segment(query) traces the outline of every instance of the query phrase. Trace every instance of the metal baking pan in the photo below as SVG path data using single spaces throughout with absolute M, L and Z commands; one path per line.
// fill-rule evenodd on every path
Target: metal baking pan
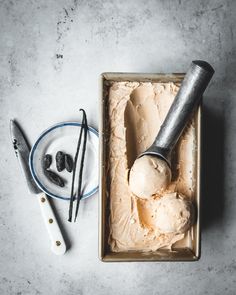
M 195 170 L 196 179 L 195 204 L 197 208 L 196 213 L 196 221 L 191 231 L 192 237 L 192 248 L 179 248 L 173 250 L 161 249 L 154 252 L 131 251 L 123 252 L 112 252 L 108 244 L 109 228 L 109 181 L 106 176 L 107 171 L 108 159 L 109 120 L 108 119 L 108 88 L 109 81 L 125 81 L 148 82 L 170 82 L 179 83 L 183 80 L 184 74 L 152 74 L 130 73 L 103 73 L 101 76 L 101 80 L 100 117 L 99 123 L 100 173 L 99 206 L 99 258 L 105 262 L 117 262 L 140 261 L 197 261 L 200 257 L 200 193 L 201 157 L 201 105 L 198 109 L 194 116 L 196 131 L 196 137 L 197 141 L 196 145 L 197 149 L 196 153 L 196 172 Z

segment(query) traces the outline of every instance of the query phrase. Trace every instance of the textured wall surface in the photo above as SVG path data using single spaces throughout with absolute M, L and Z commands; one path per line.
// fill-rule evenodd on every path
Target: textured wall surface
M 166 294 L 235 294 L 236 284 L 236 144 L 236 30 L 236 1 L 203 0 L 199 1 L 169 0 L 140 0 L 100 1 L 70 0 L 66 1 L 0 0 L 0 192 L 0 294 L 66 294 Z M 68 203 L 53 200 L 71 248 L 64 257 L 54 256 L 50 251 L 50 245 L 36 200 L 29 195 L 11 147 L 9 136 L 9 118 L 17 118 L 32 143 L 43 130 L 52 124 L 67 120 L 78 120 L 78 108 L 83 107 L 87 110 L 90 125 L 98 127 L 98 78 L 100 73 L 106 71 L 139 72 L 185 72 L 192 59 L 206 59 L 215 67 L 216 74 L 204 98 L 202 198 L 203 209 L 202 242 L 202 255 L 200 261 L 192 263 L 103 263 L 98 260 L 98 195 L 81 203 L 79 221 L 75 224 L 66 223 Z

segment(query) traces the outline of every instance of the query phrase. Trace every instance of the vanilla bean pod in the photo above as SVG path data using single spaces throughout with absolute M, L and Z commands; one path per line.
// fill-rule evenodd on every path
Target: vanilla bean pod
M 68 221 L 71 222 L 72 220 L 73 207 L 74 195 L 74 186 L 76 171 L 77 162 L 79 154 L 80 147 L 81 143 L 82 135 L 84 127 L 84 123 L 85 117 L 83 112 L 83 117 L 81 126 L 80 131 L 77 147 L 75 156 L 73 166 L 72 181 L 71 192 L 70 199 L 69 212 L 69 216 Z
M 84 136 L 83 147 L 82 151 L 80 167 L 79 176 L 78 190 L 77 197 L 76 211 L 75 214 L 74 221 L 75 223 L 78 214 L 79 206 L 82 195 L 81 190 L 82 185 L 83 175 L 84 162 L 86 149 L 87 139 L 88 126 L 87 123 L 87 117 L 85 111 L 82 109 L 79 110 L 83 111 L 84 117 Z

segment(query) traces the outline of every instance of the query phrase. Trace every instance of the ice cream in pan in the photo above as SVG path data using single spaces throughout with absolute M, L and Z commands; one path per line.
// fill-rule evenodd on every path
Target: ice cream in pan
M 191 65 L 180 88 L 172 82 L 158 83 L 142 82 L 114 82 L 110 88 L 109 97 L 110 136 L 109 175 L 111 180 L 110 187 L 110 232 L 109 243 L 113 251 L 142 250 L 154 250 L 164 247 L 169 247 L 177 241 L 183 239 L 186 232 L 192 224 L 193 216 L 193 209 L 192 202 L 194 191 L 194 181 L 191 173 L 194 169 L 193 153 L 196 136 L 194 122 L 190 117 L 194 109 L 198 104 L 214 72 L 211 66 L 205 62 L 195 61 Z M 175 165 L 171 166 L 171 152 L 175 146 Z

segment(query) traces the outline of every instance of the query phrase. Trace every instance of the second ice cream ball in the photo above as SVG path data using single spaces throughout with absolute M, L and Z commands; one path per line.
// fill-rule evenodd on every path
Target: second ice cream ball
M 161 233 L 184 233 L 189 229 L 192 224 L 193 218 L 193 206 L 191 201 L 187 200 L 182 196 L 177 193 L 170 193 L 165 195 L 157 201 L 156 210 L 156 219 L 155 224 Z
M 157 193 L 161 191 L 166 189 L 171 180 L 171 171 L 167 163 L 163 160 L 155 156 L 145 155 L 137 159 L 136 159 L 130 171 L 129 183 L 131 191 L 136 195 L 141 198 L 148 198 Z

